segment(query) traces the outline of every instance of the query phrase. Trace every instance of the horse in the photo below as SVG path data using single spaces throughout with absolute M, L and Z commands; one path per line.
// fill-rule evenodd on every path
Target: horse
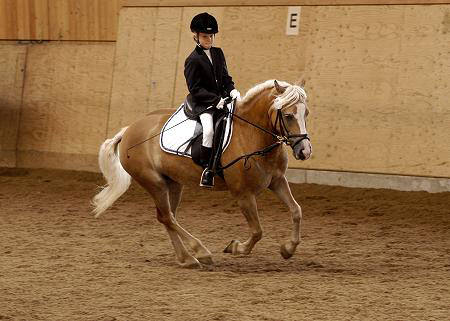
M 302 217 L 302 211 L 292 194 L 285 175 L 288 164 L 288 157 L 285 145 L 290 146 L 296 160 L 306 160 L 311 157 L 312 149 L 306 126 L 306 118 L 309 112 L 306 101 L 307 97 L 303 82 L 299 85 L 292 85 L 286 82 L 269 80 L 252 87 L 240 101 L 236 101 L 235 112 L 231 115 L 234 119 L 233 136 L 221 159 L 222 163 L 232 165 L 222 167 L 223 178 L 216 177 L 216 182 L 213 190 L 219 191 L 228 190 L 236 200 L 249 226 L 250 236 L 244 243 L 233 239 L 224 249 L 225 253 L 248 255 L 263 235 L 259 219 L 256 201 L 256 196 L 266 188 L 270 189 L 288 208 L 292 216 L 293 229 L 290 239 L 281 245 L 280 252 L 283 258 L 288 259 L 293 255 L 300 240 L 300 229 Z M 148 139 L 161 131 L 162 127 L 175 109 L 160 109 L 149 114 L 144 118 L 127 127 L 122 128 L 112 139 L 108 139 L 101 145 L 99 153 L 99 166 L 107 183 L 92 201 L 94 207 L 93 212 L 96 218 L 115 202 L 129 187 L 132 178 L 150 194 L 155 203 L 157 219 L 166 229 L 174 249 L 178 264 L 183 267 L 195 268 L 213 264 L 212 254 L 199 239 L 192 235 L 178 223 L 176 216 L 184 185 L 198 186 L 202 168 L 193 163 L 191 159 L 171 154 L 161 150 L 158 139 Z M 192 249 L 192 256 L 187 249 L 185 243 Z

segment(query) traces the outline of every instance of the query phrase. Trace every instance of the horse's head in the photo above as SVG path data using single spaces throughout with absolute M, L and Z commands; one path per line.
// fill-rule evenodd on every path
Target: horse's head
M 306 118 L 309 112 L 306 101 L 307 97 L 304 87 L 304 81 L 300 86 L 284 83 L 280 84 L 275 79 L 274 83 L 275 97 L 269 111 L 269 116 L 275 130 L 281 135 L 286 137 L 296 159 L 306 160 L 312 155 L 312 149 L 306 126 Z

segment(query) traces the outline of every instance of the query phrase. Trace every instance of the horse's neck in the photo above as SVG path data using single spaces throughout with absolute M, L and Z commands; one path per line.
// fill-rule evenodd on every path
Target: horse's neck
M 237 115 L 250 120 L 250 119 L 256 122 L 262 122 L 268 119 L 268 109 L 272 103 L 272 99 L 270 94 L 270 90 L 266 89 L 260 94 L 254 97 L 248 101 L 244 103 L 244 102 L 237 108 L 236 113 Z
M 269 131 L 273 131 L 272 125 L 269 118 L 268 111 L 272 103 L 272 98 L 270 94 L 270 90 L 265 90 L 264 92 L 244 104 L 240 105 L 236 110 L 236 114 L 244 119 Z M 256 127 L 249 124 L 245 124 L 240 121 L 238 123 L 242 124 L 242 130 L 246 131 L 255 132 L 261 132 L 260 138 L 265 142 L 273 140 L 271 136 Z

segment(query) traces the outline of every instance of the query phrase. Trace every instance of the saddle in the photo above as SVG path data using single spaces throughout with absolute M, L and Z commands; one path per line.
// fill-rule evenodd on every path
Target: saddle
M 189 94 L 183 103 L 177 110 L 168 120 L 161 130 L 160 139 L 160 148 L 166 152 L 178 155 L 192 158 L 195 164 L 202 166 L 200 150 L 203 136 L 202 126 L 198 116 L 193 111 L 193 103 Z M 214 127 L 213 152 L 215 165 L 220 165 L 220 159 L 223 152 L 228 146 L 232 136 L 232 118 L 230 114 L 234 112 L 234 103 L 230 103 L 225 105 L 224 109 L 214 113 Z
M 193 110 L 194 103 L 191 95 L 189 94 L 188 94 L 182 106 L 183 106 L 184 112 L 186 116 L 190 119 L 195 120 L 199 117 L 195 114 Z

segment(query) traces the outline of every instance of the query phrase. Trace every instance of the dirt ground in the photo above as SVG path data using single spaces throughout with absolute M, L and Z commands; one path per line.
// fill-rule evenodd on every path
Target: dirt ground
M 291 227 L 288 212 L 270 192 L 264 193 L 257 199 L 265 235 L 250 256 L 234 256 L 221 252 L 231 239 L 246 239 L 248 231 L 244 218 L 228 192 L 213 192 L 186 188 L 178 215 L 180 223 L 203 242 L 214 253 L 215 265 L 195 270 L 184 269 L 177 266 L 171 244 L 163 226 L 157 222 L 153 202 L 139 186 L 135 185 L 109 210 L 96 220 L 91 216 L 89 201 L 103 181 L 98 174 L 79 172 L 42 170 L 0 169 L 0 320 L 280 320 L 450 320 L 450 193 L 401 192 L 386 190 L 358 189 L 313 185 L 291 185 L 294 195 L 303 208 L 302 242 L 293 258 L 285 260 L 279 255 L 279 243 L 288 239 Z

